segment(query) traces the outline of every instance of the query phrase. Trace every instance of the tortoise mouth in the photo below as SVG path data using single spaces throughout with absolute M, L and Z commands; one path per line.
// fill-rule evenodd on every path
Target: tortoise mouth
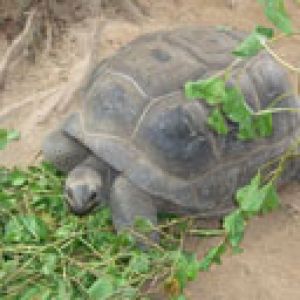
M 83 207 L 77 207 L 70 204 L 70 201 L 65 201 L 67 202 L 68 210 L 73 214 L 79 217 L 82 217 L 87 215 L 91 213 L 97 209 L 100 205 L 100 203 L 96 202 L 91 202 L 90 204 Z

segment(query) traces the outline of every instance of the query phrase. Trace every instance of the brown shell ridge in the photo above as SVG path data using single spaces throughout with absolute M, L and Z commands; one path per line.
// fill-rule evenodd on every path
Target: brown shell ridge
M 131 136 L 131 140 L 135 140 L 133 139 L 137 136 L 139 129 L 141 126 L 146 116 L 150 111 L 152 107 L 158 104 L 163 100 L 167 99 L 170 96 L 179 92 L 180 92 L 180 90 L 176 90 L 158 97 L 152 99 L 145 107 L 141 115 L 136 124 L 132 134 Z
M 142 96 L 146 98 L 150 98 L 150 97 L 138 83 L 133 77 L 125 73 L 117 71 L 111 70 L 113 69 L 109 69 L 105 72 L 108 74 L 109 74 L 113 75 L 118 76 L 132 83 L 136 89 L 140 92 Z
M 197 53 L 197 49 L 193 49 L 190 45 L 188 46 L 183 43 L 185 42 L 178 39 L 174 39 L 174 37 L 165 36 L 164 40 L 168 43 L 175 48 L 176 46 L 176 48 L 189 54 L 189 56 L 194 58 L 198 64 L 199 63 L 200 63 L 206 67 L 208 67 L 208 65 L 206 61 Z
M 92 133 L 87 130 L 86 129 L 84 123 L 82 114 L 79 111 L 78 113 L 79 121 L 78 119 L 79 126 L 79 130 L 83 131 L 81 137 L 83 141 L 85 138 L 85 136 L 101 138 L 114 140 L 118 141 L 118 143 L 125 143 L 129 144 L 129 142 L 127 142 L 122 138 L 121 138 L 118 136 L 110 134 L 100 133 Z

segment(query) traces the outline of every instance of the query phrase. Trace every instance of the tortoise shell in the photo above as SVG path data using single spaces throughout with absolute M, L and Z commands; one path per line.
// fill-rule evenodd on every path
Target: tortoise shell
M 299 123 L 299 116 L 287 113 L 277 114 L 273 120 L 274 131 L 271 137 L 249 142 L 236 139 L 236 126 L 230 123 L 230 133 L 226 136 L 220 136 L 211 131 L 205 123 L 210 109 L 201 101 L 190 101 L 185 98 L 183 86 L 188 81 L 206 78 L 221 71 L 233 62 L 235 58 L 231 53 L 246 34 L 235 31 L 193 27 L 154 33 L 143 36 L 123 47 L 112 57 L 100 63 L 93 73 L 83 94 L 81 109 L 69 117 L 63 127 L 64 132 L 84 145 L 97 156 L 125 175 L 135 184 L 146 192 L 191 210 L 200 210 L 208 215 L 213 212 L 223 212 L 232 208 L 232 197 L 237 187 L 246 183 L 253 175 L 261 164 L 281 154 L 293 140 Z M 294 96 L 285 71 L 265 52 L 245 63 L 241 61 L 233 69 L 231 82 L 238 85 L 245 96 L 247 103 L 254 110 L 266 107 L 279 97 L 277 106 L 292 107 L 299 106 Z

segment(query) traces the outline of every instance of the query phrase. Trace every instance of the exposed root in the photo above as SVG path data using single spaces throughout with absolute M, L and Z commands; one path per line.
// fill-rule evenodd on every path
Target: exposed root
M 49 97 L 55 93 L 56 93 L 59 88 L 60 87 L 55 87 L 44 91 L 42 91 L 37 94 L 36 95 L 25 98 L 26 99 L 21 102 L 15 103 L 1 111 L 0 114 L 0 121 L 8 117 L 16 111 L 20 110 L 21 109 L 25 106 L 32 103 L 43 100 L 44 99 L 48 97 Z
M 137 23 L 141 23 L 145 16 L 144 15 L 140 9 L 131 1 L 133 0 L 123 0 L 119 1 L 119 4 L 123 10 L 127 13 L 129 18 L 133 21 Z
M 57 89 L 55 93 L 47 100 L 48 105 L 46 105 L 42 106 L 39 110 L 39 112 L 37 115 L 33 116 L 35 120 L 32 120 L 31 125 L 31 127 L 35 127 L 35 125 L 40 124 L 46 121 L 50 115 L 53 110 L 57 107 L 59 103 L 63 98 L 65 89 L 65 85 L 60 85 Z
M 94 27 L 87 46 L 89 50 L 87 54 L 83 60 L 73 68 L 71 72 L 72 76 L 66 85 L 60 101 L 59 103 L 58 110 L 61 113 L 65 113 L 70 103 L 75 99 L 80 98 L 80 93 L 84 88 L 97 63 L 97 57 L 98 51 L 100 47 L 100 43 L 101 33 L 106 23 L 105 21 L 100 21 L 100 22 L 96 20 Z
M 36 13 L 36 9 L 32 9 L 29 14 L 26 24 L 23 30 L 13 41 L 11 45 L 7 50 L 1 62 L 0 63 L 0 88 L 4 88 L 6 77 L 11 65 L 26 48 L 30 43 L 32 39 L 32 35 L 34 28 L 34 22 Z
M 97 20 L 87 46 L 89 50 L 88 54 L 70 71 L 71 76 L 69 80 L 65 83 L 59 86 L 51 93 L 49 93 L 50 98 L 47 101 L 47 105 L 40 107 L 38 114 L 33 116 L 33 119 L 29 122 L 30 126 L 25 129 L 25 134 L 30 132 L 36 125 L 40 125 L 49 120 L 52 115 L 53 111 L 57 111 L 59 113 L 65 113 L 71 105 L 73 101 L 75 101 L 80 98 L 81 91 L 83 90 L 86 85 L 91 73 L 93 71 L 97 61 L 97 55 L 99 47 L 100 34 L 99 31 L 101 31 L 105 24 L 102 20 L 100 23 Z
M 49 20 L 49 18 L 46 22 L 46 44 L 45 48 L 44 53 L 43 53 L 46 58 L 49 54 L 52 48 L 53 44 L 53 29 L 51 24 Z

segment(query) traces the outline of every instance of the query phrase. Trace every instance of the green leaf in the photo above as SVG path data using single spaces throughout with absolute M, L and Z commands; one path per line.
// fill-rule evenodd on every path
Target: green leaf
M 75 232 L 76 232 L 77 226 L 77 224 L 72 222 L 68 222 L 67 224 L 64 224 L 57 229 L 54 234 L 56 238 L 63 239 L 67 238 Z
M 136 239 L 134 238 L 132 234 L 131 234 L 125 230 L 123 231 L 118 233 L 114 240 L 115 246 L 122 247 L 131 247 L 136 244 Z M 111 233 L 109 234 L 113 237 L 114 236 L 113 233 Z
M 11 183 L 11 185 L 15 187 L 19 187 L 24 185 L 27 179 L 27 177 L 25 173 L 17 169 L 10 173 L 9 179 Z
M 31 287 L 23 292 L 23 296 L 21 296 L 20 300 L 28 300 L 35 299 L 35 297 L 39 297 L 41 291 L 39 286 L 35 287 Z
M 207 79 L 198 81 L 199 82 L 190 82 L 186 83 L 185 88 L 185 94 L 187 98 L 192 99 L 200 99 L 206 101 L 208 104 L 213 105 L 222 103 L 225 96 L 225 84 L 224 80 L 218 77 L 212 77 Z
M 279 29 L 284 32 L 284 33 L 289 34 L 293 32 L 292 24 L 289 16 L 287 13 L 286 8 L 285 10 L 284 0 L 266 0 L 264 1 L 260 1 L 261 3 L 264 2 L 263 4 L 265 8 L 265 14 L 270 21 Z
M 1 259 L 0 262 L 0 279 L 3 280 L 5 276 L 15 273 L 18 267 L 18 262 L 15 260 L 10 260 L 6 261 L 3 259 Z
M 251 111 L 249 107 L 246 103 L 245 99 L 241 91 L 236 87 L 229 87 L 227 88 L 226 89 L 226 93 L 223 104 L 222 109 L 228 119 L 234 122 L 240 123 L 251 117 Z
M 23 292 L 21 297 L 17 299 L 24 300 L 30 300 L 34 299 L 45 300 L 50 300 L 51 291 L 46 287 L 44 286 L 38 285 L 29 288 Z
M 201 261 L 199 264 L 199 269 L 202 271 L 208 271 L 211 266 L 213 263 L 220 264 L 221 264 L 221 256 L 225 253 L 226 249 L 226 242 L 225 244 L 224 242 L 219 245 L 210 249 L 209 251 Z
M 49 275 L 53 273 L 54 273 L 55 270 L 57 265 L 58 259 L 57 255 L 53 253 L 48 253 L 40 259 L 43 265 L 41 271 L 44 275 Z
M 154 229 L 153 225 L 150 220 L 147 219 L 142 217 L 137 217 L 135 220 L 134 224 L 134 228 L 138 231 L 142 233 L 150 233 Z
M 237 201 L 239 205 L 241 211 L 247 215 L 252 215 L 257 213 L 260 209 L 263 198 L 263 195 L 259 192 L 259 188 L 261 180 L 261 176 L 259 173 L 251 180 L 250 184 L 247 185 L 239 189 L 238 190 L 236 194 Z
M 130 259 L 128 267 L 131 272 L 139 274 L 148 272 L 150 268 L 150 261 L 149 256 L 143 253 L 139 254 L 134 255 L 131 259 Z
M 87 226 L 92 229 L 92 228 L 99 227 L 111 226 L 112 224 L 112 217 L 111 210 L 106 207 L 104 207 L 100 209 L 102 210 L 97 211 L 97 213 L 89 218 Z
M 20 139 L 19 138 L 20 136 L 18 132 L 14 130 L 0 129 L 0 150 L 2 150 L 6 147 L 8 143 L 14 140 Z
M 88 295 L 89 295 L 91 299 L 99 300 L 103 300 L 108 299 L 114 294 L 115 287 L 114 286 L 113 278 L 112 278 L 109 276 L 100 276 L 102 277 L 98 278 L 88 290 Z
M 6 147 L 8 143 L 7 136 L 7 130 L 3 129 L 0 129 L 0 150 L 2 150 Z
M 186 253 L 185 256 L 186 261 L 185 265 L 187 277 L 189 281 L 194 280 L 197 278 L 199 269 L 199 263 L 196 254 L 192 253 L 190 254 Z
M 226 135 L 228 132 L 228 127 L 226 123 L 226 121 L 222 113 L 219 108 L 215 108 L 211 113 L 208 118 L 207 121 L 208 125 L 219 134 Z
M 46 239 L 48 235 L 48 229 L 46 225 L 39 217 L 35 216 L 17 216 L 10 219 L 8 223 L 6 224 L 4 238 L 6 242 L 24 242 L 41 241 Z
M 251 216 L 270 211 L 275 208 L 279 206 L 279 199 L 277 195 L 276 191 L 272 183 L 268 183 L 260 188 L 261 177 L 258 173 L 252 180 L 250 184 L 245 186 L 246 187 L 240 188 L 237 192 L 237 202 L 239 203 L 240 209 L 247 216 Z
M 175 277 L 177 280 L 180 286 L 180 290 L 182 291 L 186 286 L 187 282 L 196 279 L 197 276 L 199 271 L 199 263 L 195 254 L 190 254 L 179 251 L 178 253 L 177 251 L 177 257 L 175 265 Z
M 237 56 L 244 57 L 250 57 L 255 55 L 263 48 L 260 40 L 256 32 L 253 32 L 233 51 L 233 54 Z
M 273 38 L 274 36 L 274 32 L 273 28 L 266 27 L 259 25 L 257 25 L 255 29 L 255 32 L 269 39 Z
M 267 114 L 255 116 L 254 121 L 254 126 L 256 130 L 258 137 L 268 137 L 272 135 L 273 129 L 273 118 L 272 113 L 269 113 Z
M 171 300 L 186 300 L 186 297 L 182 294 L 176 297 L 172 297 Z
M 241 140 L 251 140 L 256 138 L 257 136 L 256 130 L 252 116 L 247 118 L 243 120 L 244 121 L 239 123 L 239 127 L 238 138 Z
M 255 55 L 263 48 L 263 44 L 262 43 L 268 39 L 273 37 L 274 34 L 273 29 L 264 27 L 262 26 L 257 26 L 253 32 L 232 52 L 237 56 L 244 57 L 250 57 Z
M 68 282 L 70 281 L 60 280 L 59 279 L 58 286 L 58 293 L 57 300 L 69 300 L 73 299 L 72 296 L 72 288 L 70 283 Z
M 4 209 L 9 210 L 16 208 L 17 201 L 14 197 L 14 196 L 8 193 L 4 190 L 5 191 L 0 191 L 0 208 Z
M 279 207 L 280 202 L 279 197 L 275 188 L 273 184 L 271 183 L 269 183 L 264 187 L 265 191 L 265 195 L 266 195 L 261 208 L 262 213 L 267 213 Z
M 241 122 L 240 120 L 239 127 L 238 138 L 242 140 L 249 140 L 257 138 L 263 138 L 271 136 L 273 131 L 273 118 L 272 113 L 269 113 L 269 114 L 249 116 L 244 118 Z
M 223 226 L 227 234 L 227 238 L 233 248 L 237 248 L 240 244 L 244 236 L 245 226 L 245 221 L 241 211 L 239 210 L 235 210 L 230 214 L 225 217 L 224 220 Z
M 20 132 L 15 130 L 8 130 L 7 133 L 7 140 L 9 141 L 18 140 L 20 137 Z

